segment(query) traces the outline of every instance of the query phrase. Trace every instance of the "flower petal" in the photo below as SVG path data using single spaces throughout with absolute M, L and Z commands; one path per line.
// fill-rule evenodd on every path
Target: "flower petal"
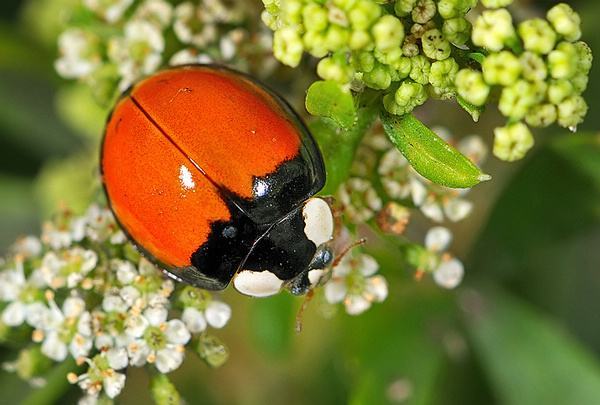
M 192 307 L 186 307 L 183 312 L 181 318 L 186 325 L 186 326 L 191 333 L 197 333 L 201 332 L 205 330 L 207 326 L 207 322 L 202 312 Z
M 181 344 L 186 344 L 191 337 L 190 333 L 186 327 L 183 321 L 177 319 L 173 319 L 167 322 L 167 326 L 165 334 L 167 338 L 170 343 Z
M 221 328 L 225 326 L 229 320 L 231 316 L 231 310 L 230 306 L 223 302 L 214 300 L 209 302 L 205 311 L 206 321 L 207 319 L 208 324 L 214 328 Z
M 433 276 L 435 282 L 440 286 L 448 289 L 452 289 L 458 286 L 462 280 L 464 275 L 464 268 L 462 262 L 455 258 L 449 258 L 451 259 L 442 262 L 438 268 L 434 271 Z
M 452 233 L 447 228 L 439 226 L 430 228 L 425 237 L 425 245 L 428 250 L 435 252 L 441 252 L 445 250 L 452 241 Z
M 183 351 L 175 349 L 168 348 L 157 351 L 155 364 L 157 369 L 162 373 L 168 373 L 176 369 L 180 366 L 183 361 L 184 355 Z

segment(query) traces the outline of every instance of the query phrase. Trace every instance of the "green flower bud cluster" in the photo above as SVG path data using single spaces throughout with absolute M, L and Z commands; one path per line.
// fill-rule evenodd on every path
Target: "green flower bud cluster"
M 475 106 L 484 106 L 493 87 L 498 86 L 500 93 L 498 108 L 510 123 L 507 127 L 497 129 L 494 153 L 504 160 L 515 160 L 521 158 L 533 144 L 533 139 L 529 130 L 523 122 L 532 127 L 546 127 L 556 122 L 561 126 L 573 130 L 582 122 L 587 111 L 587 105 L 581 95 L 586 88 L 593 55 L 587 44 L 581 41 L 580 18 L 568 5 L 561 3 L 550 9 L 546 15 L 547 19 L 536 18 L 523 21 L 515 29 L 510 14 L 503 8 L 483 11 L 474 24 L 471 41 L 489 52 L 481 64 L 481 71 L 470 68 L 461 69 L 456 75 L 455 83 L 458 95 Z M 498 1 L 486 1 L 485 5 L 496 7 L 506 2 Z
M 387 7 L 374 0 L 335 0 L 328 2 L 305 0 L 289 0 L 284 3 L 271 0 L 264 0 L 263 20 L 274 32 L 274 56 L 288 66 L 298 66 L 304 51 L 321 59 L 317 66 L 317 73 L 322 79 L 337 82 L 344 86 L 359 89 L 366 87 L 383 91 L 383 106 L 392 114 L 405 114 L 422 104 L 431 96 L 442 98 L 452 97 L 455 93 L 454 81 L 460 66 L 453 56 L 454 46 L 464 46 L 470 38 L 471 25 L 464 16 L 476 4 L 477 0 L 396 0 L 393 8 Z

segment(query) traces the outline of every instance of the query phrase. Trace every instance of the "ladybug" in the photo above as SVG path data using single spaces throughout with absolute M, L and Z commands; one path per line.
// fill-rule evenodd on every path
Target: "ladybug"
M 172 278 L 208 290 L 223 290 L 231 281 L 239 292 L 252 296 L 270 296 L 285 288 L 296 294 L 304 294 L 317 283 L 334 258 L 331 244 L 334 228 L 334 218 L 329 200 L 314 196 L 323 188 L 326 179 L 324 163 L 317 144 L 300 118 L 282 98 L 245 74 L 217 65 L 190 65 L 161 71 L 136 84 L 122 95 L 107 121 L 101 151 L 101 172 L 104 189 L 111 209 L 123 230 L 144 255 L 166 271 Z

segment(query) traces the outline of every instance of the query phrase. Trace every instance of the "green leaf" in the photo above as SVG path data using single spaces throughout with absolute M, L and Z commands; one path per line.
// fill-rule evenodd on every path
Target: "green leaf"
M 435 183 L 448 187 L 459 188 L 471 187 L 482 181 L 489 180 L 490 176 L 482 173 L 470 160 L 444 141 L 420 121 L 411 114 L 396 116 L 383 112 L 381 117 L 386 134 L 394 144 L 407 159 L 418 173 Z
M 327 183 L 321 194 L 330 195 L 336 192 L 340 184 L 347 179 L 355 154 L 357 148 L 365 133 L 371 126 L 377 115 L 378 108 L 372 102 L 365 102 L 363 106 L 358 109 L 356 123 L 350 128 L 345 130 L 334 125 L 331 121 L 324 119 L 316 119 L 309 123 L 309 127 L 312 133 L 315 137 L 319 145 L 325 161 L 327 173 Z
M 348 91 L 343 89 L 338 83 L 331 81 L 317 81 L 312 84 L 307 91 L 306 102 L 306 108 L 309 113 L 313 115 L 332 119 L 338 125 L 343 128 L 347 129 L 354 125 L 356 118 L 356 111 L 352 94 Z
M 472 52 L 467 55 L 469 58 L 481 64 L 485 58 L 485 56 L 483 53 L 477 52 Z
M 456 98 L 457 102 L 462 109 L 469 113 L 472 118 L 474 122 L 478 122 L 480 117 L 484 110 L 484 106 L 476 106 L 470 103 L 465 100 L 461 96 L 457 95 Z
M 510 405 L 567 404 L 590 404 L 597 403 L 600 396 L 600 367 L 591 354 L 584 350 L 577 342 L 555 323 L 536 312 L 529 306 L 505 294 L 491 294 L 487 293 L 467 302 L 467 326 L 475 348 L 500 403 Z

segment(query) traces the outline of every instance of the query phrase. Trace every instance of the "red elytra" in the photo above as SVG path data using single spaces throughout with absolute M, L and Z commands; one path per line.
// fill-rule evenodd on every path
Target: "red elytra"
M 281 98 L 243 74 L 217 66 L 195 65 L 162 71 L 133 86 L 117 103 L 107 123 L 102 149 L 101 166 L 104 185 L 110 206 L 123 229 L 142 251 L 176 277 L 205 288 L 223 289 L 240 269 L 270 270 L 285 282 L 304 271 L 316 254 L 318 246 L 310 246 L 305 235 L 299 235 L 300 242 L 278 236 L 271 245 L 283 245 L 271 259 L 257 246 L 273 239 L 270 235 L 279 224 L 288 222 L 286 234 L 298 233 L 296 217 L 303 204 L 324 186 L 325 174 L 322 159 L 314 140 L 298 117 Z M 276 257 L 289 247 L 298 258 Z M 273 246 L 264 246 L 265 250 L 273 250 Z

